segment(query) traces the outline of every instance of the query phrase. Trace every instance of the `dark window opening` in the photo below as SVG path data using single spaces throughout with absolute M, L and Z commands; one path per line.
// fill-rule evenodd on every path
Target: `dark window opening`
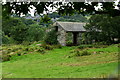
M 58 31 L 58 26 L 55 26 L 55 30 Z

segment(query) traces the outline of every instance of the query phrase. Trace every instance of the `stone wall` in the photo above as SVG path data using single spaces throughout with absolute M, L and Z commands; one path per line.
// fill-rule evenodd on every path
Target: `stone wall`
M 58 33 L 57 39 L 60 45 L 61 44 L 62 46 L 66 46 L 66 42 L 68 39 L 67 40 L 68 37 L 67 36 L 68 34 L 61 26 L 57 25 L 58 29 L 57 32 L 58 30 L 57 35 Z M 77 43 L 80 44 L 81 44 L 82 40 L 82 33 L 78 33 L 77 39 Z M 69 41 L 73 42 L 73 34 L 71 34 L 71 37 L 69 34 L 70 39 L 72 40 Z M 72 33 L 71 31 L 70 33 Z
M 66 32 L 62 27 L 58 26 L 58 35 L 57 39 L 58 41 L 62 46 L 66 46 Z

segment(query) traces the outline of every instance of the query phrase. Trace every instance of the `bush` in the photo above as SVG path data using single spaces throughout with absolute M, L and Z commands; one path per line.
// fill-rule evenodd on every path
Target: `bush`
M 60 48 L 61 50 L 62 46 L 59 44 L 57 45 L 53 45 L 54 50 L 56 48 Z
M 110 43 L 103 41 L 101 42 L 97 42 L 93 44 L 97 45 L 105 45 L 110 44 Z
M 39 46 L 42 47 L 47 50 L 51 50 L 57 48 L 61 49 L 63 47 L 59 44 L 55 45 L 51 45 L 44 43 Z
M 23 50 L 25 51 L 29 51 L 29 48 L 27 47 L 26 46 Z M 30 50 L 31 50 L 32 49 L 30 49 Z
M 91 53 L 89 53 L 89 52 L 85 50 L 86 51 L 81 51 L 80 53 L 80 57 L 81 56 L 91 55 Z
M 12 44 L 10 43 L 14 44 L 18 42 L 16 41 L 11 37 L 8 37 L 8 36 L 3 34 L 2 37 L 2 43 L 5 44 Z
M 27 31 L 27 33 L 26 40 L 31 42 L 35 41 L 39 41 L 43 40 L 43 39 L 45 35 L 45 28 L 42 28 L 44 27 L 37 24 L 33 24 L 31 25 L 30 25 Z
M 44 52 L 45 54 L 45 49 L 43 47 L 37 46 L 33 46 L 35 47 L 27 47 L 23 50 L 29 52 L 39 52 L 43 54 Z M 26 52 L 25 53 L 26 55 Z
M 78 49 L 76 50 L 75 50 L 71 52 L 72 54 L 68 56 L 68 58 L 72 57 L 76 57 L 83 56 L 91 55 L 92 54 L 85 50 L 81 51 L 78 50 Z
M 76 48 L 80 49 L 89 48 L 93 48 L 95 46 L 93 45 L 81 45 Z
M 2 62 L 6 61 L 10 61 L 10 57 L 12 57 L 8 55 L 8 51 L 3 50 L 2 53 L 2 55 L 0 55 L 1 59 L 2 57 Z
M 10 61 L 10 57 L 12 56 L 9 55 L 2 55 L 2 62 L 6 61 Z
M 53 46 L 45 44 L 43 44 L 42 47 L 47 50 L 52 50 L 53 48 Z
M 45 53 L 45 49 L 41 47 L 36 51 L 41 53 L 44 54 Z
M 19 46 L 11 47 L 7 45 L 8 46 L 1 49 L 2 53 L 0 56 L 2 60 L 3 61 L 7 61 L 11 60 L 13 56 L 20 56 L 32 53 L 34 53 L 32 54 L 37 53 L 44 54 L 45 53 L 45 49 L 43 47 L 37 46 Z
M 24 41 L 23 40 L 22 45 L 31 45 L 32 43 L 28 41 Z
M 48 32 L 46 37 L 45 40 L 44 40 L 46 44 L 53 45 L 54 44 L 58 44 L 56 31 L 54 30 L 52 30 Z

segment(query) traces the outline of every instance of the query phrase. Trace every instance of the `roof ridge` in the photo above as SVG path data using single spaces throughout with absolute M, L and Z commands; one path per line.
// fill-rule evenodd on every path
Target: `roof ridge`
M 83 24 L 78 22 L 77 23 L 75 22 L 58 22 L 58 20 L 55 24 L 55 25 L 59 26 L 58 25 L 66 31 L 69 32 L 69 31 L 74 32 L 83 32 L 87 30 L 83 27 L 85 24 L 84 22 Z

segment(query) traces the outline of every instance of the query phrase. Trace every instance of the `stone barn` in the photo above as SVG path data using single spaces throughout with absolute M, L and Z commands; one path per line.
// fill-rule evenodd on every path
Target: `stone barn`
M 66 33 L 71 32 L 73 35 L 73 45 L 77 45 L 78 43 L 78 37 L 79 33 L 81 33 L 86 32 L 85 28 L 82 26 L 85 26 L 86 23 L 74 22 L 56 22 L 53 24 L 55 27 L 58 35 L 57 38 L 58 42 L 63 46 L 66 46 Z

